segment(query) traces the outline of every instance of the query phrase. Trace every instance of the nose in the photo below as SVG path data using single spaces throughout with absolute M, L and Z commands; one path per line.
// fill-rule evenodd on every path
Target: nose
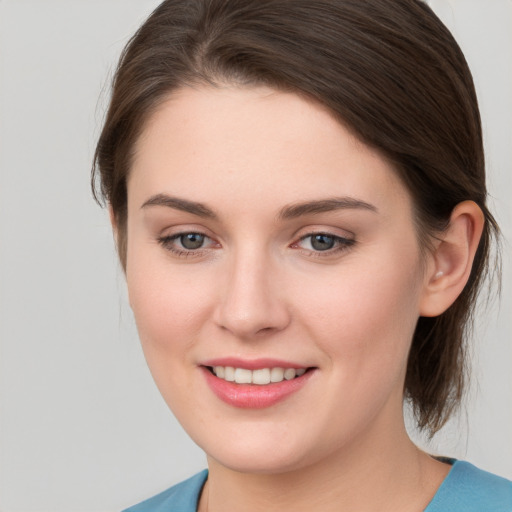
M 280 331 L 286 328 L 290 322 L 290 313 L 285 299 L 278 266 L 270 256 L 248 249 L 242 254 L 234 255 L 221 287 L 221 296 L 215 312 L 215 320 L 218 326 L 241 339 L 248 339 Z

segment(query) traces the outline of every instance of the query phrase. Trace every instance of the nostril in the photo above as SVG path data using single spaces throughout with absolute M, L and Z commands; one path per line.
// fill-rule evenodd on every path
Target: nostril
M 257 333 L 258 334 L 264 334 L 272 331 L 276 328 L 272 327 L 263 327 L 265 328 L 261 328 Z

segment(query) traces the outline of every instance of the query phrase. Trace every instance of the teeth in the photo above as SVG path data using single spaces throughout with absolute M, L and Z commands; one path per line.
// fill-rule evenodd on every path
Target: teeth
M 225 367 L 224 370 L 225 376 L 224 374 L 224 379 L 231 382 L 235 381 L 235 369 L 232 367 Z
M 281 382 L 284 378 L 284 369 L 282 368 L 272 368 L 270 371 L 270 378 L 271 382 L 275 383 L 276 382 Z
M 257 370 L 252 371 L 252 383 L 255 384 L 262 385 L 269 384 L 271 380 L 270 379 L 270 369 L 261 369 Z
M 248 384 L 252 383 L 252 371 L 246 369 L 236 368 L 234 373 L 235 377 L 235 382 L 239 384 Z
M 291 368 L 288 368 L 284 370 L 284 377 L 286 380 L 290 380 L 296 377 L 296 373 L 295 369 Z
M 212 371 L 217 377 L 230 382 L 234 382 L 240 384 L 248 384 L 265 385 L 271 383 L 276 383 L 302 376 L 306 372 L 306 368 L 293 369 L 295 368 L 266 368 L 254 370 L 250 370 L 242 368 L 215 366 Z

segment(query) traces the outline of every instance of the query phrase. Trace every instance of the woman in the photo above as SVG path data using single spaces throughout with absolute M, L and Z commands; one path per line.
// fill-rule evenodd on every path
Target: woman
M 512 483 L 460 461 L 433 458 L 416 447 L 406 434 L 403 417 L 404 399 L 413 406 L 419 427 L 434 436 L 461 401 L 464 384 L 464 340 L 480 285 L 488 270 L 489 246 L 499 229 L 486 206 L 485 174 L 479 113 L 471 75 L 457 43 L 428 7 L 418 0 L 239 0 L 167 0 L 160 5 L 132 39 L 123 53 L 114 81 L 112 99 L 95 156 L 101 196 L 108 204 L 133 310 L 147 362 L 164 399 L 194 441 L 207 453 L 209 470 L 133 508 L 137 511 L 300 510 L 373 511 L 512 510 Z

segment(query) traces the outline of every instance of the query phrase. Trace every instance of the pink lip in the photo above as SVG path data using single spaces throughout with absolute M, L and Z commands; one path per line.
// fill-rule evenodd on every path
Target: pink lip
M 243 360 L 239 358 L 231 357 L 227 357 L 223 358 L 219 358 L 205 361 L 200 364 L 203 366 L 208 366 L 212 367 L 217 366 L 240 368 L 252 370 L 267 368 L 292 368 L 299 369 L 308 367 L 301 364 L 274 359 L 266 358 L 261 358 L 253 360 Z
M 203 366 L 201 369 L 208 385 L 215 395 L 224 402 L 235 407 L 247 409 L 260 409 L 272 406 L 285 399 L 289 396 L 298 391 L 305 385 L 315 370 L 308 371 L 303 375 L 294 379 L 266 385 L 238 384 L 221 379 L 212 374 L 209 369 Z M 281 365 L 273 364 L 266 366 L 259 365 L 255 368 L 284 367 Z M 216 364 L 211 366 L 236 366 L 229 364 Z M 235 367 L 251 369 L 246 366 L 237 366 Z M 296 367 L 287 365 L 286 367 Z

